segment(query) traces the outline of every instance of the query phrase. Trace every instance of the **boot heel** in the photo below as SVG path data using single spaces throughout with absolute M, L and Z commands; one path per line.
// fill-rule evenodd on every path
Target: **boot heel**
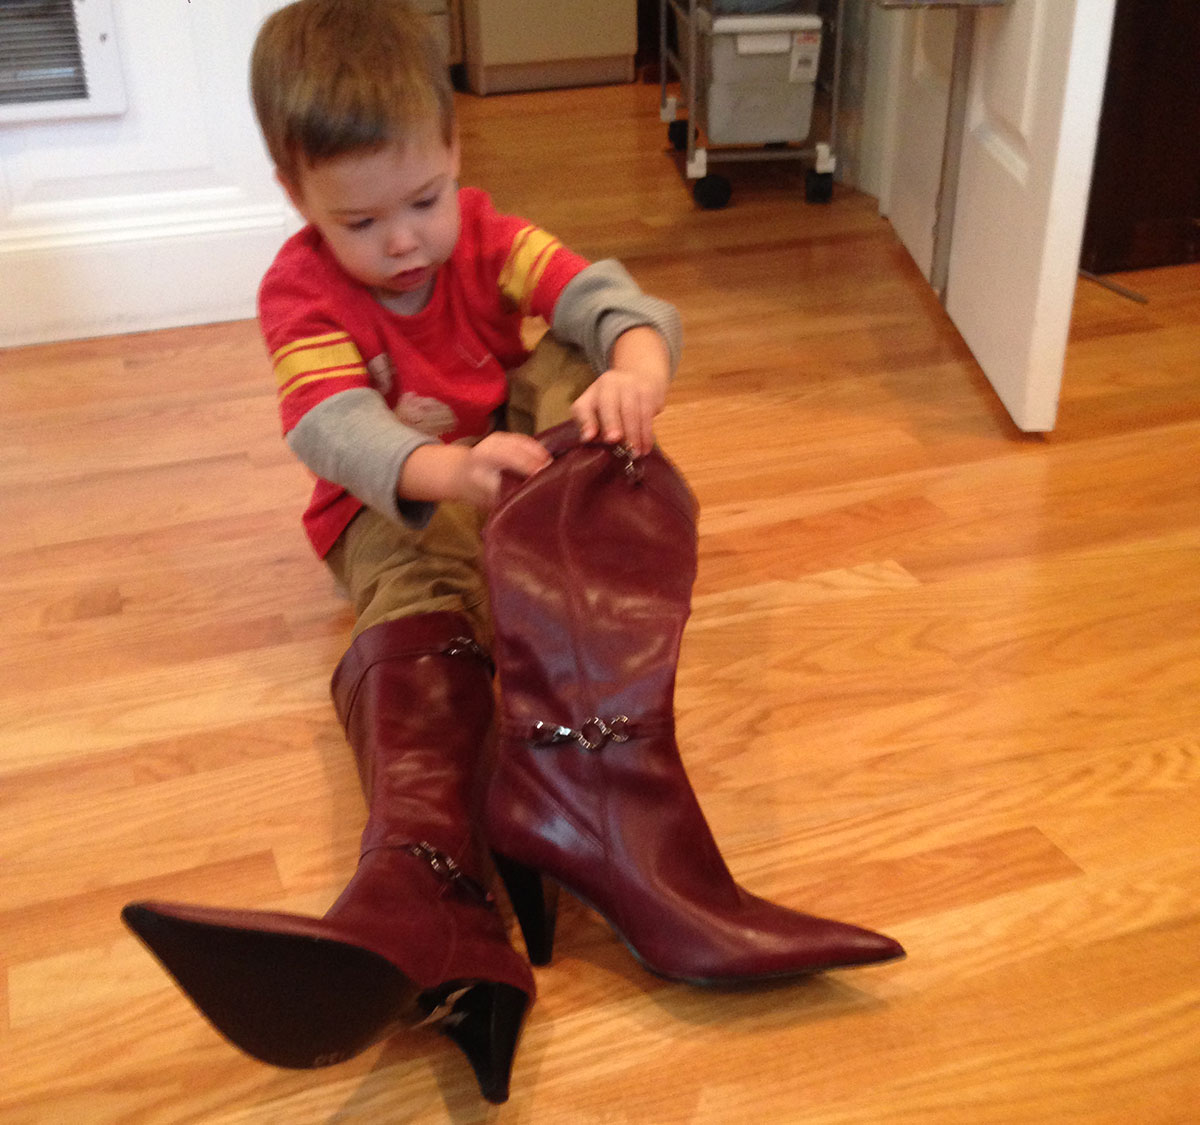
M 521 929 L 530 962 L 538 967 L 550 963 L 554 941 L 557 907 L 557 884 L 551 882 L 547 894 L 547 882 L 538 871 L 494 851 L 492 855 L 498 872 L 504 884 Z
M 511 1071 L 523 1022 L 529 1003 L 529 995 L 508 984 L 480 982 L 473 987 L 455 1004 L 452 1015 L 445 1019 L 442 1030 L 465 1054 L 475 1073 L 482 1096 L 493 1104 L 501 1104 L 508 1100 Z

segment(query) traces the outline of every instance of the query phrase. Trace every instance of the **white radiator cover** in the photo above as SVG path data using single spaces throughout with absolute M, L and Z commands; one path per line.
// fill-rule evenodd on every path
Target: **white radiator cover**
M 110 0 L 60 0 L 52 4 L 18 0 L 0 13 L 0 126 L 6 123 L 120 115 L 127 107 L 117 35 Z M 72 86 L 63 97 L 52 97 L 60 83 Z

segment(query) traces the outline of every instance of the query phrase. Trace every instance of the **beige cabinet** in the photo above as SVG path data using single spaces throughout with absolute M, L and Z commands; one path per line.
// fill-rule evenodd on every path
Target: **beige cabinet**
M 480 94 L 519 90 L 633 81 L 637 40 L 637 0 L 461 0 L 467 77 L 470 88 Z
M 448 60 L 452 65 L 463 62 L 460 0 L 412 0 L 414 7 L 428 17 L 446 49 Z

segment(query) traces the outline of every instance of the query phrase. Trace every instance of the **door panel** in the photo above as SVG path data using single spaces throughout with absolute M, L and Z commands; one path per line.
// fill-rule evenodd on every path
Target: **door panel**
M 1023 430 L 1044 431 L 1054 426 L 1076 278 L 1115 0 L 1013 0 L 1007 7 L 982 9 L 976 13 L 970 87 L 945 304 L 949 314 L 1013 418 Z M 938 186 L 897 158 L 891 193 L 891 217 L 902 240 L 928 277 L 930 234 L 923 220 L 931 216 Z M 914 80 L 915 60 L 900 84 L 897 151 L 943 131 L 948 90 Z M 966 18 L 951 12 L 904 13 L 912 23 L 912 59 L 921 53 L 922 34 L 915 26 L 935 16 Z
M 971 100 L 964 146 L 946 308 L 1017 424 L 1024 430 L 1049 431 L 1055 422 L 1094 154 L 1112 14 L 1112 0 L 1018 0 L 1009 8 L 981 12 L 978 18 Z M 1107 4 L 1107 20 L 1096 18 Z

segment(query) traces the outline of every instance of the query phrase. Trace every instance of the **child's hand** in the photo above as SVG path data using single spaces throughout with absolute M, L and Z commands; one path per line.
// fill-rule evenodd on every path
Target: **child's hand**
M 660 379 L 613 367 L 604 373 L 577 399 L 572 408 L 572 415 L 580 426 L 582 439 L 587 442 L 599 436 L 606 442 L 625 442 L 636 456 L 648 453 L 653 446 L 653 418 L 660 412 L 665 401 L 667 382 L 665 375 Z
M 397 491 L 404 498 L 416 500 L 461 500 L 486 510 L 491 508 L 498 498 L 501 476 L 506 470 L 525 477 L 546 466 L 551 459 L 545 447 L 533 438 L 521 434 L 499 431 L 488 435 L 472 446 L 431 444 L 418 447 L 409 455 L 401 472 Z
M 599 437 L 608 442 L 625 442 L 636 456 L 647 454 L 654 447 L 653 420 L 663 407 L 670 378 L 670 365 L 666 345 L 655 331 L 646 326 L 628 330 L 616 340 L 611 353 L 612 367 L 601 375 L 573 404 L 571 414 L 580 426 L 582 440 L 587 441 Z
M 502 473 L 508 470 L 526 478 L 551 462 L 551 458 L 546 448 L 532 437 L 517 433 L 498 431 L 490 434 L 471 447 L 461 469 L 457 497 L 484 509 L 490 509 L 498 499 Z

